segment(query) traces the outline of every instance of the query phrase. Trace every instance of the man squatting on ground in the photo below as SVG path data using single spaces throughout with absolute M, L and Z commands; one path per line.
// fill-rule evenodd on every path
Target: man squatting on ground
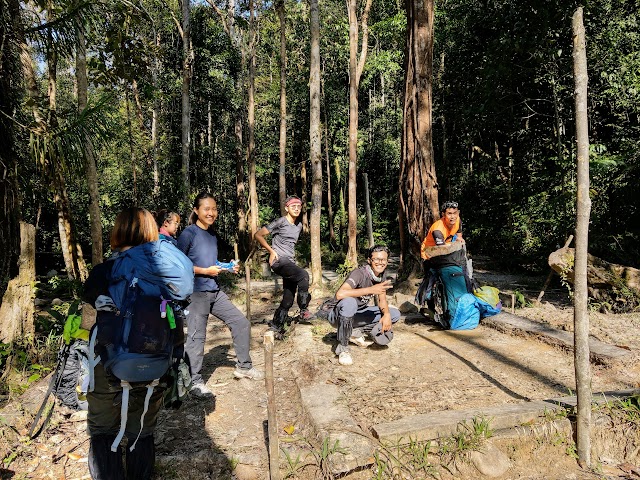
M 353 270 L 337 292 L 332 303 L 334 307 L 330 310 L 328 319 L 331 324 L 337 328 L 338 345 L 335 352 L 341 365 L 351 365 L 353 361 L 349 349 L 349 342 L 364 347 L 369 346 L 365 338 L 365 334 L 369 335 L 376 344 L 387 345 L 393 339 L 392 325 L 400 319 L 400 311 L 387 305 L 386 291 L 392 287 L 391 282 L 386 279 L 386 269 L 388 261 L 389 251 L 386 246 L 376 245 L 369 250 L 367 264 Z M 370 299 L 377 295 L 378 306 L 369 306 Z
M 288 196 L 285 202 L 285 209 L 286 215 L 275 220 L 260 229 L 255 235 L 255 240 L 269 252 L 269 263 L 273 272 L 283 277 L 283 297 L 279 306 L 276 310 L 270 327 L 280 339 L 288 331 L 288 311 L 293 305 L 294 298 L 297 290 L 297 302 L 300 309 L 300 320 L 307 320 L 311 318 L 311 312 L 307 309 L 311 298 L 309 291 L 309 273 L 297 265 L 295 261 L 295 245 L 298 240 L 302 227 L 299 217 L 302 209 L 302 201 L 296 196 Z M 265 239 L 265 235 L 271 235 L 271 246 Z

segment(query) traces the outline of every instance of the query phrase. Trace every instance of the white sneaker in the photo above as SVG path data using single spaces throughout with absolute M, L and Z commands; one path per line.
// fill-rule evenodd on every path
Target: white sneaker
M 351 365 L 353 364 L 353 360 L 351 355 L 349 351 L 344 351 L 339 354 L 339 364 L 342 365 L 346 366 Z
M 236 378 L 246 378 L 254 380 L 261 380 L 265 378 L 265 373 L 253 367 L 249 369 L 242 369 L 237 367 L 233 373 Z
M 366 348 L 371 345 L 372 345 L 373 341 L 367 341 L 365 336 L 363 334 L 362 336 L 356 337 L 353 336 L 349 338 L 349 342 L 359 347 Z
M 203 383 L 194 383 L 189 391 L 190 394 L 198 398 L 213 397 L 213 392 Z

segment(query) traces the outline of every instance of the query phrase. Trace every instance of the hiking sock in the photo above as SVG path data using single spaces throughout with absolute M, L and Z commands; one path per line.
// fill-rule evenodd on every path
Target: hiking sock
M 116 453 L 111 451 L 111 446 L 116 437 L 115 435 L 96 435 L 90 437 L 90 445 L 88 459 L 88 463 L 89 471 L 93 480 L 125 480 L 125 473 L 123 459 L 123 451 L 121 446 L 118 446 Z
M 341 347 L 340 350 L 341 351 L 348 349 L 349 341 L 353 331 L 353 317 L 346 317 L 338 314 L 338 328 L 337 335 L 338 341 Z

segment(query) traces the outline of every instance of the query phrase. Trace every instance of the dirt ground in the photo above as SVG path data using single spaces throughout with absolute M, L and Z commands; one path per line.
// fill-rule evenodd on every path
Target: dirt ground
M 333 352 L 336 336 L 324 321 L 302 326 L 287 341 L 277 343 L 274 353 L 275 386 L 281 450 L 280 463 L 282 477 L 306 479 L 322 478 L 317 467 L 319 447 L 301 408 L 296 381 L 303 368 L 317 382 L 330 382 L 339 386 L 353 418 L 367 433 L 373 424 L 421 413 L 452 409 L 464 409 L 564 396 L 575 390 L 572 353 L 528 338 L 501 333 L 481 324 L 476 330 L 465 332 L 445 331 L 424 319 L 410 319 L 396 324 L 394 340 L 388 348 L 352 348 L 354 366 L 340 367 Z M 263 382 L 233 379 L 234 353 L 228 328 L 212 316 L 207 336 L 204 376 L 216 399 L 204 400 L 188 399 L 179 410 L 162 411 L 157 431 L 157 479 L 269 479 L 269 465 L 267 449 L 267 398 Z M 89 479 L 86 460 L 88 445 L 83 418 L 57 409 L 51 427 L 35 441 L 8 441 L 8 434 L 0 444 L 5 452 L 5 463 L 0 478 L 59 479 Z M 632 478 L 615 467 L 625 458 L 596 458 L 601 470 L 597 476 L 579 469 L 574 458 L 566 453 L 571 442 L 568 438 L 549 443 L 523 441 L 516 445 L 512 439 L 495 440 L 507 450 L 514 465 L 504 478 L 541 479 Z M 639 387 L 640 314 L 610 315 L 591 313 L 591 334 L 601 341 L 631 350 L 630 360 L 606 366 L 593 365 L 593 392 Z M 558 287 L 546 294 L 541 305 L 517 309 L 516 314 L 562 329 L 572 330 L 573 316 L 566 294 Z M 252 358 L 256 367 L 264 369 L 263 332 L 280 296 L 270 282 L 264 284 L 252 305 Z M 515 289 L 534 299 L 545 278 L 491 273 L 477 264 L 475 273 L 481 283 L 497 286 L 508 298 Z M 302 353 L 296 346 L 296 337 L 304 328 L 311 331 L 313 341 Z M 353 473 L 347 478 L 376 478 L 373 469 Z M 463 468 L 454 476 L 458 478 L 480 478 L 479 474 Z M 17 432 L 24 434 L 24 425 L 16 425 Z M 318 306 L 322 299 L 317 297 L 311 305 Z M 443 479 L 452 474 L 441 471 Z

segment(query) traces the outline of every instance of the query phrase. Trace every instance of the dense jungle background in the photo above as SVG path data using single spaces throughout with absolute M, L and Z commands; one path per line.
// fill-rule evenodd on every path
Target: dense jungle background
M 185 221 L 195 194 L 205 189 L 217 194 L 220 210 L 218 233 L 246 253 L 253 214 L 260 225 L 279 214 L 279 176 L 286 178 L 286 193 L 302 195 L 311 212 L 310 107 L 310 4 L 303 2 L 195 2 L 48 0 L 1 0 L 0 113 L 2 210 L 0 293 L 17 271 L 18 219 L 36 225 L 36 266 L 38 273 L 61 268 L 67 244 L 81 246 L 71 261 L 79 270 L 69 276 L 82 279 L 78 256 L 89 264 L 108 254 L 108 236 L 115 214 L 124 206 L 135 204 L 151 209 L 168 208 L 181 212 Z M 470 252 L 493 256 L 497 262 L 540 269 L 549 254 L 573 232 L 575 221 L 575 152 L 571 17 L 577 2 L 437 0 L 433 6 L 432 123 L 435 198 L 425 216 L 430 221 L 439 201 L 459 201 Z M 637 0 L 584 1 L 589 75 L 591 198 L 590 252 L 610 261 L 638 267 L 640 227 L 637 188 L 640 165 L 640 31 Z M 366 246 L 363 173 L 368 174 L 374 238 L 400 250 L 399 197 L 407 189 L 400 171 L 403 163 L 402 140 L 407 81 L 408 27 L 419 20 L 399 1 L 375 0 L 368 5 L 349 2 L 360 19 L 359 49 L 368 46 L 358 87 L 357 198 L 358 249 Z M 321 157 L 323 177 L 320 239 L 324 261 L 341 264 L 347 251 L 350 71 L 349 10 L 344 3 L 326 0 L 319 3 Z M 285 168 L 280 167 L 281 64 L 286 78 Z M 105 247 L 91 260 L 91 252 L 100 237 Z M 285 42 L 281 50 L 279 14 L 283 15 Z

